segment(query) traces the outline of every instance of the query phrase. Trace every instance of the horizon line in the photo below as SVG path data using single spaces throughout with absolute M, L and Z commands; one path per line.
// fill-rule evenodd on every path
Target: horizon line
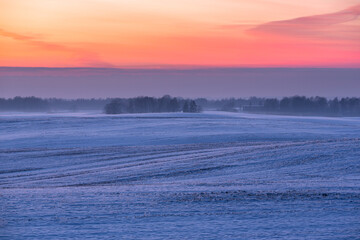
M 192 66 L 184 65 L 168 65 L 164 66 L 134 66 L 112 67 L 39 67 L 33 66 L 35 67 L 23 66 L 0 66 L 0 69 L 29 69 L 60 70 L 64 69 L 73 70 L 89 69 L 100 70 L 195 70 L 218 69 L 225 69 L 223 70 L 230 69 L 360 69 L 360 66 L 208 66 L 196 65 Z
M 344 98 L 353 98 L 360 99 L 360 97 L 348 95 L 346 96 L 333 96 L 315 95 L 297 94 L 293 95 L 271 96 L 263 96 L 257 95 L 245 97 L 245 96 L 241 97 L 231 96 L 214 98 L 210 97 L 205 97 L 201 96 L 195 97 L 190 97 L 176 96 L 167 94 L 161 95 L 152 95 L 138 95 L 130 97 L 123 97 L 119 96 L 115 97 L 91 97 L 77 98 L 55 97 L 44 97 L 33 95 L 28 95 L 9 97 L 8 98 L 0 96 L 0 99 L 4 99 L 8 100 L 13 99 L 18 97 L 23 98 L 36 98 L 44 100 L 50 100 L 55 99 L 68 101 L 75 100 L 91 100 L 93 99 L 98 100 L 102 100 L 127 99 L 131 99 L 144 97 L 157 98 L 161 98 L 167 96 L 178 99 L 191 100 L 204 99 L 212 101 L 230 100 L 231 99 L 238 100 L 242 99 L 243 100 L 247 100 L 251 98 L 266 99 L 276 99 L 280 100 L 285 98 L 300 97 L 310 98 L 314 98 L 318 97 L 323 98 L 330 100 L 337 98 L 339 99 Z

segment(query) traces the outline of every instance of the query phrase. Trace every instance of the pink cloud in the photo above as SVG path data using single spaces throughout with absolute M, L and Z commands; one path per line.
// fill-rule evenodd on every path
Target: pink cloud
M 2 36 L 11 38 L 15 40 L 22 41 L 35 46 L 43 48 L 43 49 L 52 50 L 74 51 L 76 49 L 73 49 L 63 45 L 54 43 L 50 43 L 45 41 L 37 40 L 36 38 L 29 36 L 6 31 L 2 29 L 0 29 L 0 35 Z
M 333 13 L 309 16 L 286 20 L 270 22 L 257 26 L 247 31 L 253 34 L 265 34 L 297 37 L 314 38 L 324 38 L 336 40 L 345 40 L 360 41 L 360 32 L 359 25 L 354 24 L 350 24 L 350 22 L 354 22 L 360 15 L 360 3 L 358 5 Z
M 93 66 L 100 67 L 113 67 L 113 65 L 109 63 L 105 62 L 101 60 L 97 53 L 93 52 L 86 51 L 82 49 L 71 47 L 56 43 L 52 43 L 36 39 L 35 37 L 24 35 L 19 34 L 7 31 L 0 29 L 0 36 L 11 38 L 15 40 L 24 42 L 33 46 L 35 46 L 48 51 L 63 51 L 71 53 L 75 55 L 75 61 L 79 62 L 91 67 Z

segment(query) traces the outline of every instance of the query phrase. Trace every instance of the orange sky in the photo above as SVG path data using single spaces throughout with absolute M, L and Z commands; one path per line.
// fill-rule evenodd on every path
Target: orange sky
M 55 67 L 143 67 L 183 65 L 190 66 L 272 66 L 360 67 L 360 4 L 358 0 L 219 0 L 42 0 L 0 0 L 0 66 Z

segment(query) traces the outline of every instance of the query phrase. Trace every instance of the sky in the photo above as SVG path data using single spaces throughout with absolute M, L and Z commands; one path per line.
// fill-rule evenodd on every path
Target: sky
M 170 94 L 174 96 L 219 98 L 223 97 L 276 96 L 302 95 L 311 96 L 318 95 L 331 97 L 342 96 L 360 96 L 360 0 L 133 0 L 0 0 L 0 97 L 28 96 L 73 98 L 84 97 L 130 97 L 142 95 L 159 96 Z
M 61 67 L 152 68 L 185 67 L 337 67 L 360 68 L 360 0 L 177 0 L 5 0 L 0 0 L 0 66 L 17 67 Z

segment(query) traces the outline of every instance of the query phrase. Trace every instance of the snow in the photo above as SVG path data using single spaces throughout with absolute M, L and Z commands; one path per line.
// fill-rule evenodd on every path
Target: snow
M 106 115 L 93 112 L 73 113 L 32 114 L 24 113 L 1 113 L 0 121 L 0 238 L 7 239 L 272 239 L 358 239 L 360 208 L 360 118 L 273 116 L 257 114 L 210 112 L 195 114 L 173 113 Z

